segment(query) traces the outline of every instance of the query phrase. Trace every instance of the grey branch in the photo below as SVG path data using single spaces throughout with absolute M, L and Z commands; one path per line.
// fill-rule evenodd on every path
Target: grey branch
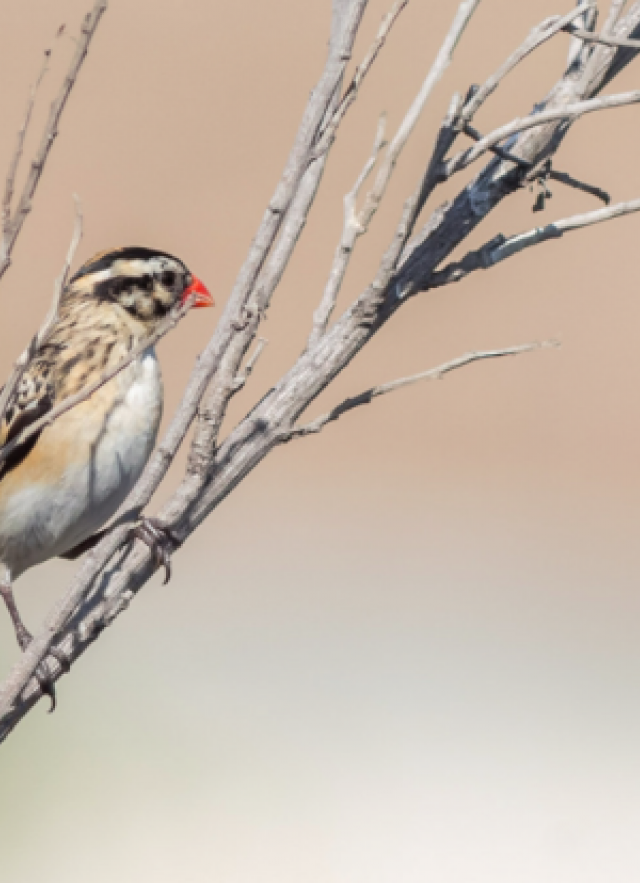
M 314 315 L 313 324 L 307 346 L 313 346 L 325 332 L 331 316 L 358 238 L 366 232 L 382 200 L 401 153 L 415 127 L 434 88 L 451 62 L 455 48 L 481 0 L 465 0 L 460 5 L 441 48 L 418 93 L 387 149 L 373 187 L 366 196 L 363 207 L 356 216 L 355 201 L 361 187 L 376 163 L 381 149 L 384 131 L 382 118 L 378 128 L 372 153 L 354 187 L 345 199 L 345 221 L 341 241 L 336 251 L 328 282 L 321 302 Z
M 441 380 L 449 373 L 479 361 L 491 360 L 509 356 L 514 356 L 540 349 L 560 346 L 559 342 L 554 340 L 536 342 L 500 349 L 467 353 L 429 370 L 373 387 L 357 395 L 347 399 L 327 413 L 306 424 L 282 432 L 280 441 L 285 442 L 321 432 L 326 425 L 337 420 L 345 414 L 360 406 L 369 404 L 373 399 L 423 381 Z
M 602 36 L 607 37 L 613 33 L 624 8 L 626 4 L 626 0 L 611 0 L 610 9 L 602 29 Z
M 592 8 L 591 0 L 580 4 L 577 8 L 563 16 L 555 16 L 542 22 L 534 28 L 523 42 L 506 60 L 496 72 L 491 75 L 480 88 L 474 90 L 462 111 L 461 116 L 461 122 L 470 122 L 480 108 L 508 75 L 529 55 L 561 31 L 565 29 L 576 19 Z
M 616 38 L 612 36 L 607 36 L 578 28 L 567 27 L 562 30 L 568 31 L 574 37 L 585 42 L 598 43 L 604 45 L 615 47 L 625 47 L 640 50 L 640 41 L 621 38 Z
M 92 9 L 85 17 L 70 66 L 61 86 L 58 94 L 51 107 L 39 146 L 33 159 L 15 212 L 12 215 L 10 207 L 16 173 L 22 153 L 24 138 L 30 119 L 36 92 L 33 92 L 22 128 L 18 138 L 18 146 L 11 163 L 5 190 L 3 206 L 3 234 L 0 259 L 0 278 L 4 275 L 10 264 L 12 252 L 25 220 L 32 207 L 32 201 L 53 144 L 58 132 L 59 123 L 70 94 L 75 84 L 90 44 L 103 14 L 107 7 L 107 0 L 96 0 Z M 37 82 L 39 83 L 46 69 L 46 63 Z
M 434 288 L 460 281 L 472 272 L 481 269 L 487 269 L 531 247 L 550 240 L 561 238 L 565 233 L 601 223 L 640 211 L 640 198 L 586 213 L 576 215 L 506 238 L 500 234 L 480 248 L 467 254 L 461 261 L 453 263 L 433 274 L 427 288 Z
M 24 143 L 31 119 L 38 90 L 48 70 L 52 49 L 48 48 L 45 52 L 41 69 L 35 83 L 31 88 L 23 122 L 17 137 L 16 148 L 10 162 L 9 169 L 6 180 L 2 211 L 3 223 L 3 234 L 6 238 L 10 234 L 11 217 L 11 206 L 14 192 L 16 175 L 24 149 Z
M 606 204 L 610 203 L 610 194 L 598 187 L 585 183 L 566 173 L 549 168 L 547 173 L 540 169 L 542 176 L 594 196 Z M 532 163 L 517 156 L 496 144 L 489 148 L 490 152 L 505 161 L 510 162 L 527 172 L 536 172 L 536 166 Z M 478 142 L 482 140 L 483 136 L 469 124 L 465 124 L 463 130 L 469 137 Z
M 350 107 L 356 99 L 361 85 L 385 43 L 390 32 L 395 22 L 402 11 L 407 5 L 410 0 L 397 0 L 394 6 L 382 21 L 375 39 L 362 62 L 358 66 L 352 79 L 341 100 L 326 126 L 313 154 L 318 156 L 328 149 L 335 136 L 337 128 Z
M 571 122 L 586 114 L 603 110 L 612 109 L 640 102 L 640 90 L 582 101 L 559 108 L 539 112 L 520 119 L 516 119 L 487 135 L 473 147 L 458 154 L 446 162 L 442 171 L 442 178 L 448 178 L 470 165 L 501 142 L 529 129 L 560 120 Z
M 306 349 L 254 408 L 219 442 L 219 429 L 246 355 L 299 236 L 321 178 L 328 151 L 318 157 L 316 150 L 339 104 L 339 88 L 367 0 L 333 0 L 334 19 L 327 63 L 307 107 L 289 161 L 236 283 L 222 319 L 196 367 L 181 404 L 164 439 L 120 516 L 131 520 L 147 504 L 177 452 L 197 411 L 201 409 L 183 481 L 158 514 L 183 542 L 264 458 L 298 427 L 300 418 L 314 400 L 414 295 L 428 285 L 435 272 L 504 199 L 519 191 L 524 170 L 498 157 L 490 157 L 485 167 L 450 201 L 433 210 L 419 237 L 408 246 L 423 206 L 439 183 L 435 173 L 460 131 L 461 102 L 456 98 L 435 136 L 430 162 L 405 205 L 374 279 L 320 337 Z M 146 546 L 131 539 L 127 524 L 118 522 L 101 543 L 85 557 L 66 594 L 48 614 L 44 626 L 10 673 L 0 696 L 0 739 L 4 739 L 37 701 L 41 691 L 32 673 L 55 643 L 73 664 L 127 606 L 154 572 L 155 564 Z M 635 48 L 593 43 L 583 68 L 564 71 L 533 117 L 502 128 L 495 144 L 509 137 L 506 149 L 537 169 L 556 154 L 575 116 L 605 106 L 598 94 L 635 55 Z M 636 2 L 615 26 L 615 39 L 631 39 L 640 27 L 640 2 Z M 48 663 L 55 679 L 62 674 L 56 661 Z M 438 57 L 448 59 L 453 47 L 444 45 Z M 475 4 L 461 6 L 469 15 Z

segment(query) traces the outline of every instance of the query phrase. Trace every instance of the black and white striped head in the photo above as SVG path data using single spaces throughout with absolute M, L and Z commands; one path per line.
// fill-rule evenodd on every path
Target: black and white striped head
M 194 307 L 212 306 L 214 302 L 206 287 L 188 269 L 178 258 L 164 252 L 142 247 L 127 247 L 100 253 L 85 263 L 71 279 L 66 292 L 67 297 L 94 297 L 101 302 L 110 301 L 118 304 L 134 317 L 151 328 L 166 315 L 176 305 L 191 299 Z

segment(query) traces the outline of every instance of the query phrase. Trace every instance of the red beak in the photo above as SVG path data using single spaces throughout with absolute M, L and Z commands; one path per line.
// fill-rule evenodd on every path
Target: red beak
M 213 307 L 215 302 L 209 291 L 197 277 L 192 276 L 192 283 L 185 290 L 182 295 L 181 304 L 185 304 L 189 298 L 193 298 L 193 308 L 204 307 Z

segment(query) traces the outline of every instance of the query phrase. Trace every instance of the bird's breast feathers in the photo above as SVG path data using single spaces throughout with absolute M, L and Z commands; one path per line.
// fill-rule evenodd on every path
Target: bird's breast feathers
M 86 401 L 64 414 L 40 435 L 36 444 L 19 466 L 0 479 L 0 558 L 16 576 L 28 567 L 66 551 L 89 536 L 116 512 L 139 477 L 153 448 L 162 412 L 162 384 L 159 366 L 154 351 L 149 350 Z

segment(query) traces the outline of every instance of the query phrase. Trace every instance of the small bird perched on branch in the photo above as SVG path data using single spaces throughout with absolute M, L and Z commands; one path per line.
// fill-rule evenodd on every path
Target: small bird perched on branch
M 32 639 L 17 610 L 11 582 L 30 567 L 57 556 L 74 558 L 96 543 L 101 535 L 100 529 L 119 508 L 138 479 L 153 449 L 162 413 L 163 393 L 161 374 L 153 346 L 87 398 L 17 446 L 0 465 L 0 591 L 8 610 L 22 651 Z M 7 445 L 31 424 L 117 366 L 136 347 L 144 343 L 173 309 L 189 303 L 196 307 L 213 306 L 211 294 L 180 260 L 166 253 L 139 247 L 129 247 L 98 254 L 82 266 L 62 292 L 54 328 L 32 357 L 6 409 L 0 429 L 0 445 Z M 151 545 L 163 539 L 158 523 L 149 519 L 137 535 Z M 43 690 L 55 701 L 53 686 L 40 671 L 38 675 Z M 168 566 L 164 551 L 158 560 Z

